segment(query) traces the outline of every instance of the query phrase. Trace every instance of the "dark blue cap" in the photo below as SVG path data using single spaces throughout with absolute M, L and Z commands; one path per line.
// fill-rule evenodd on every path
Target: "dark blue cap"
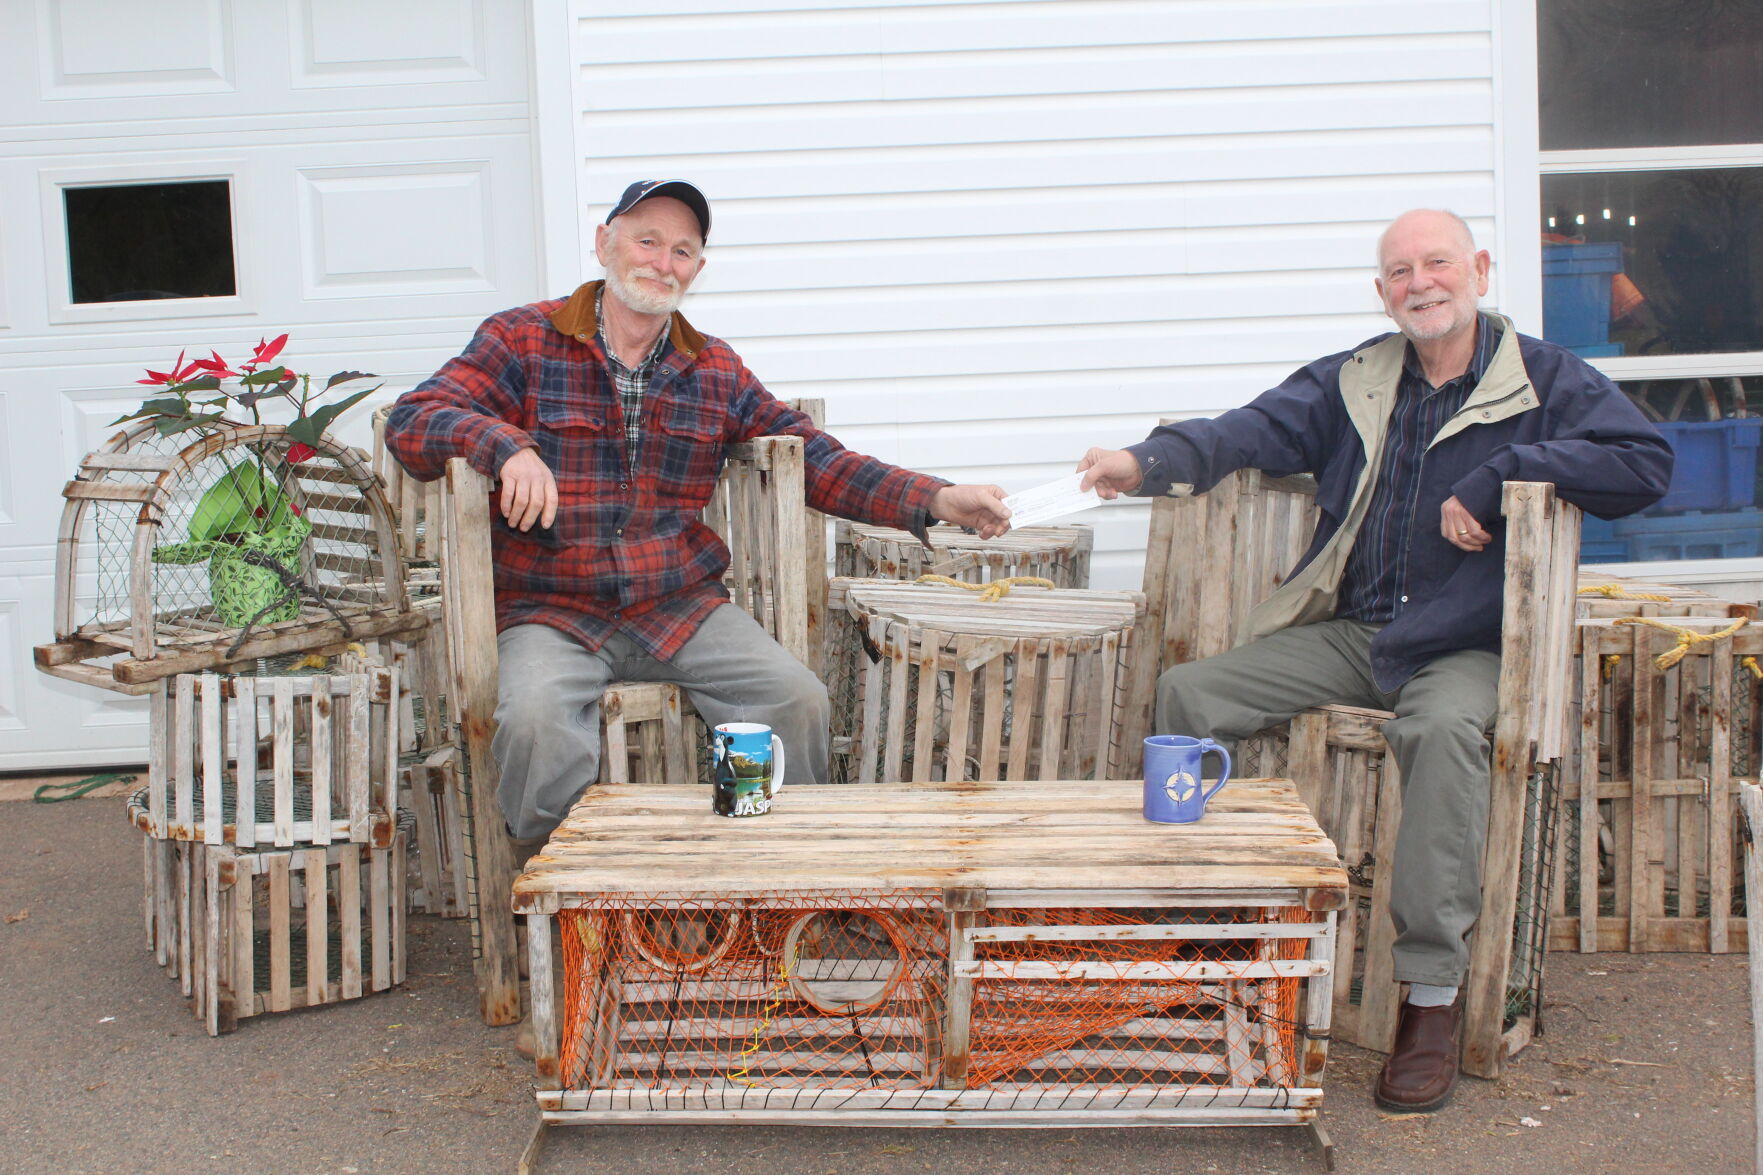
M 693 211 L 700 225 L 701 238 L 707 242 L 710 225 L 710 215 L 707 200 L 699 189 L 687 181 L 673 179 L 669 180 L 642 180 L 629 185 L 607 216 L 605 223 L 610 224 L 613 219 L 628 212 L 642 201 L 654 197 L 671 197 L 684 203 Z

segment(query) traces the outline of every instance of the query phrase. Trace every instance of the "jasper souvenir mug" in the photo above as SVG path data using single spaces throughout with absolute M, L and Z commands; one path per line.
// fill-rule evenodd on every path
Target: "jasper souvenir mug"
M 754 817 L 770 813 L 773 799 L 784 785 L 785 755 L 782 743 L 769 726 L 757 723 L 733 722 L 716 725 L 711 734 L 715 760 L 713 812 L 728 817 Z
M 1144 740 L 1143 814 L 1147 820 L 1163 823 L 1191 823 L 1201 819 L 1208 800 L 1230 780 L 1231 760 L 1229 753 L 1212 739 L 1175 735 L 1153 735 Z M 1201 769 L 1203 756 L 1208 753 L 1219 755 L 1222 765 L 1217 782 L 1207 789 L 1204 785 Z

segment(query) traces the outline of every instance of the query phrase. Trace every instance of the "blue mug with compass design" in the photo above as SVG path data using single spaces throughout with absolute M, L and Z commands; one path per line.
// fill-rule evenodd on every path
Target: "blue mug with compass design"
M 1191 823 L 1202 819 L 1206 803 L 1230 780 L 1231 760 L 1229 752 L 1212 739 L 1175 735 L 1153 735 L 1144 740 L 1144 776 L 1143 813 L 1146 819 L 1162 823 Z M 1216 754 L 1223 761 L 1218 779 L 1209 789 L 1205 785 L 1201 768 L 1203 757 L 1209 753 Z

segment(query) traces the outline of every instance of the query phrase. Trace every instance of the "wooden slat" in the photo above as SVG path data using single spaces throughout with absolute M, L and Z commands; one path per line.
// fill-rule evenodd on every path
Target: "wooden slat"
M 234 681 L 235 711 L 234 729 L 236 745 L 235 756 L 235 775 L 237 790 L 235 809 L 235 843 L 242 848 L 250 848 L 256 845 L 255 797 L 258 768 L 258 743 L 257 678 L 243 677 Z
M 315 689 L 310 700 L 309 753 L 311 790 L 311 838 L 314 844 L 327 845 L 332 841 L 334 772 L 335 752 L 333 734 L 334 728 L 334 699 L 328 686 L 322 689 Z
M 347 741 L 344 760 L 345 773 L 344 783 L 351 840 L 362 843 L 371 839 L 372 799 L 371 791 L 372 711 L 368 680 L 364 675 L 350 674 L 346 701 Z
M 303 866 L 301 873 L 305 887 L 306 909 L 306 945 L 307 955 L 306 998 L 309 1006 L 325 1002 L 328 983 L 328 947 L 327 856 L 323 847 L 302 851 Z
M 205 674 L 198 682 L 201 707 L 199 722 L 203 786 L 202 840 L 209 844 L 219 844 L 224 840 L 222 804 L 225 791 L 226 743 L 223 724 L 223 701 L 219 678 Z
M 371 850 L 368 854 L 369 878 L 369 925 L 371 948 L 371 975 L 372 991 L 388 990 L 392 983 L 392 960 L 394 952 L 399 949 L 392 939 L 391 911 L 392 889 L 389 874 L 389 852 Z
M 269 987 L 267 1001 L 268 1010 L 277 1012 L 291 1009 L 291 926 L 290 891 L 291 857 L 285 853 L 268 853 L 263 856 L 267 874 L 269 929 Z
M 339 914 L 340 959 L 339 957 L 341 998 L 348 999 L 358 998 L 363 994 L 362 971 L 362 936 L 361 913 L 363 895 L 361 881 L 361 850 L 353 843 L 334 847 L 332 851 L 337 854 L 337 907 Z
M 295 773 L 294 716 L 294 680 L 285 677 L 268 679 L 272 700 L 272 728 L 273 816 L 272 843 L 279 848 L 294 845 L 294 795 Z
M 515 873 L 514 855 L 496 799 L 498 771 L 488 743 L 495 726 L 498 662 L 490 549 L 489 482 L 461 459 L 448 461 L 443 531 L 446 623 L 455 683 L 456 720 L 466 733 L 471 783 L 471 843 L 475 846 L 478 889 L 475 906 L 480 950 L 476 962 L 480 1015 L 489 1024 L 511 1024 L 520 1018 L 517 948 L 513 915 L 507 901 Z
M 196 745 L 194 726 L 195 710 L 194 699 L 195 677 L 185 675 L 175 681 L 175 703 L 173 736 L 170 746 L 170 764 L 172 771 L 173 800 L 168 822 L 169 833 L 176 839 L 191 839 L 196 822 L 193 807 L 193 786 L 195 767 L 193 751 Z

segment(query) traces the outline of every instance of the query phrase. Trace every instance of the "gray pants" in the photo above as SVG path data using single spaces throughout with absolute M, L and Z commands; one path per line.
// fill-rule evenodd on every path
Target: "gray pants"
M 1228 745 L 1317 704 L 1338 703 L 1391 710 L 1397 715 L 1382 728 L 1401 776 L 1403 808 L 1392 869 L 1391 916 L 1397 935 L 1393 950 L 1395 979 L 1445 986 L 1460 985 L 1468 971 L 1466 936 L 1480 911 L 1481 862 L 1488 820 L 1490 747 L 1487 739 L 1497 709 L 1498 655 L 1483 651 L 1464 651 L 1440 656 L 1393 693 L 1376 688 L 1369 665 L 1369 643 L 1381 626 L 1348 620 L 1333 620 L 1285 630 L 1218 656 L 1170 668 L 1158 680 L 1155 731 L 1212 737 Z
M 516 838 L 548 836 L 600 772 L 599 698 L 614 681 L 672 682 L 681 686 L 708 725 L 744 720 L 769 725 L 783 741 L 790 784 L 826 783 L 830 708 L 825 688 L 816 676 L 774 641 L 753 618 L 737 606 L 718 606 L 670 662 L 656 659 L 619 632 L 598 651 L 590 651 L 555 628 L 536 624 L 515 626 L 499 633 L 500 682 L 492 749 L 500 770 L 499 805 Z

